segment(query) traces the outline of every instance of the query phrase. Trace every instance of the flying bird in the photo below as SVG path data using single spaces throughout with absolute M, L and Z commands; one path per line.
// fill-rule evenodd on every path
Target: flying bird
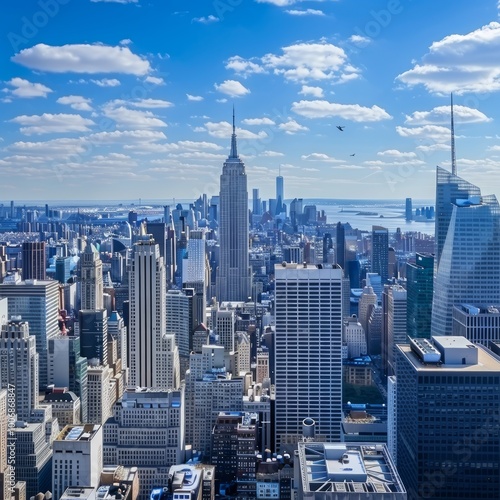
M 336 128 L 340 130 L 341 131 L 343 131 L 345 127 L 346 126 L 337 126 Z
M 349 155 L 353 157 L 354 155 L 355 157 L 355 153 Z

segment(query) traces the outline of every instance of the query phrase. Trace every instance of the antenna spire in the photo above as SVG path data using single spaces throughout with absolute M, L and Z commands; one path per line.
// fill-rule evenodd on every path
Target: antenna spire
M 233 105 L 233 121 L 232 128 L 231 147 L 231 151 L 229 157 L 230 158 L 238 158 L 237 149 L 235 122 L 235 116 L 234 103 Z
M 451 162 L 452 174 L 456 176 L 457 174 L 456 162 L 455 147 L 454 121 L 453 104 L 453 93 L 451 93 Z

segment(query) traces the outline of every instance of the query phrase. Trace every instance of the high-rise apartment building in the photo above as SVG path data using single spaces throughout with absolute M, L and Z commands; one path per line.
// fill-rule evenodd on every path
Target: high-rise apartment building
M 380 275 L 381 279 L 382 285 L 386 284 L 389 274 L 388 270 L 389 258 L 389 234 L 388 229 L 380 226 L 372 226 L 372 233 L 371 266 L 371 271 Z
M 416 252 L 415 263 L 409 262 L 406 264 L 407 312 L 407 335 L 413 338 L 418 337 L 423 338 L 430 337 L 433 291 L 434 254 L 425 254 Z
M 490 196 L 472 196 L 462 199 L 457 198 L 450 204 L 452 208 L 448 231 L 442 251 L 435 278 L 431 325 L 431 335 L 450 335 L 452 331 L 452 310 L 454 305 L 463 303 L 500 304 L 500 261 L 497 257 L 500 253 L 500 206 L 494 195 Z
M 44 242 L 23 242 L 22 247 L 22 274 L 23 280 L 29 280 L 31 279 L 46 280 L 46 269 L 47 265 L 46 258 L 46 243 Z
M 31 410 L 38 407 L 38 381 L 39 359 L 36 349 L 36 338 L 29 333 L 29 327 L 26 322 L 16 321 L 11 321 L 0 327 L 0 389 L 12 389 L 15 396 L 15 410 L 18 420 L 29 421 Z
M 399 472 L 407 490 L 409 499 L 434 498 L 453 500 L 464 498 L 496 499 L 500 490 L 500 443 L 499 420 L 500 396 L 500 361 L 495 355 L 481 345 L 473 344 L 463 337 L 439 336 L 429 339 L 410 339 L 410 344 L 398 344 L 396 369 L 397 417 L 397 463 Z
M 112 418 L 108 419 L 104 426 L 104 465 L 120 465 L 138 468 L 140 490 L 138 500 L 149 500 L 151 491 L 155 486 L 168 484 L 170 466 L 184 463 L 185 457 L 184 430 L 184 399 L 181 391 L 160 391 L 138 389 L 127 390 L 114 406 Z
M 103 285 L 102 262 L 99 256 L 99 253 L 93 244 L 87 242 L 85 249 L 80 256 L 79 267 L 81 291 L 81 310 L 98 310 L 103 309 Z
M 342 339 L 342 268 L 291 264 L 275 265 L 275 321 L 276 325 L 275 342 L 275 389 L 276 407 L 275 418 L 276 448 L 281 450 L 296 443 L 302 435 L 302 421 L 306 418 L 312 418 L 317 424 L 317 434 L 328 440 L 339 440 L 342 416 L 342 363 L 341 359 Z
M 231 142 L 231 150 L 229 156 L 223 165 L 223 170 L 220 179 L 220 204 L 219 227 L 220 257 L 217 278 L 217 291 L 216 295 L 219 302 L 228 301 L 246 301 L 251 294 L 251 274 L 249 262 L 249 219 L 247 181 L 244 163 L 238 155 L 233 111 L 233 132 Z
M 0 297 L 8 297 L 8 317 L 19 316 L 29 324 L 29 331 L 36 339 L 36 349 L 39 355 L 39 389 L 44 390 L 47 384 L 47 347 L 49 339 L 53 338 L 59 334 L 58 320 L 59 302 L 59 283 L 55 281 L 29 280 L 24 281 L 16 280 L 14 275 L 12 281 L 6 279 L 0 286 Z

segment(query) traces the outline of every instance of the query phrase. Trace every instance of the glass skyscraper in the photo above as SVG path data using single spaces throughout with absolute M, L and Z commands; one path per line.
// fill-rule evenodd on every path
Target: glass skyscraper
M 495 196 L 469 196 L 462 199 L 457 197 L 451 204 L 451 214 L 446 238 L 443 245 L 434 285 L 431 330 L 432 335 L 450 335 L 452 331 L 452 309 L 455 304 L 466 303 L 500 304 L 500 207 Z

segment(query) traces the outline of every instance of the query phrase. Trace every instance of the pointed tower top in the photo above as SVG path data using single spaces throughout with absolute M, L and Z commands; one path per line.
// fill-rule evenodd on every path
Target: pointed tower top
M 457 175 L 456 161 L 455 150 L 455 145 L 454 124 L 453 103 L 453 95 L 451 92 L 451 165 L 452 173 L 453 175 Z
M 234 103 L 233 106 L 233 121 L 232 128 L 231 147 L 231 151 L 229 157 L 230 158 L 238 158 L 237 150 L 237 146 L 235 128 L 235 116 Z

